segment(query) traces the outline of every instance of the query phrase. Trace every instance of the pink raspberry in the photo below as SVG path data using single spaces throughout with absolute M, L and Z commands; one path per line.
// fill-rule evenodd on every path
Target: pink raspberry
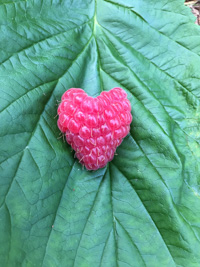
M 130 103 L 124 90 L 120 88 L 114 88 L 108 92 L 104 91 L 98 97 L 94 98 L 89 96 L 80 88 L 72 88 L 63 93 L 62 100 L 58 108 L 58 112 L 59 118 L 57 123 L 59 128 L 65 135 L 67 141 L 75 151 L 76 156 L 83 165 L 89 170 L 96 170 L 104 167 L 107 163 L 113 159 L 116 149 L 121 143 L 123 139 L 130 131 L 130 124 L 132 120 L 131 109 Z

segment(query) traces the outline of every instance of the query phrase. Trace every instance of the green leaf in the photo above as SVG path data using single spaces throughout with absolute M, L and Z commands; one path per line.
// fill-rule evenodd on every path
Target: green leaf
M 199 86 L 200 82 L 200 31 L 198 26 L 194 25 L 195 18 L 180 0 L 134 0 L 99 1 L 89 0 L 60 1 L 20 0 L 12 1 L 0 0 L 0 182 L 0 266 L 5 267 L 25 266 L 64 267 L 89 267 L 93 266 L 112 267 L 119 266 L 148 267 L 173 266 L 198 267 L 200 260 L 200 112 L 199 106 L 200 94 Z M 90 95 L 95 97 L 103 90 L 108 90 L 118 85 L 126 91 L 131 102 L 133 119 L 130 133 L 121 144 L 113 161 L 104 168 L 97 171 L 85 171 L 75 158 L 70 147 L 60 139 L 56 121 L 57 103 L 65 91 L 72 87 L 82 88 Z

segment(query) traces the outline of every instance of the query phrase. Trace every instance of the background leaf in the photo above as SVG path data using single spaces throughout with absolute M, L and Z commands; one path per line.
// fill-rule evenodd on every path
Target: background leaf
M 200 116 L 199 102 L 200 92 L 199 86 L 200 44 L 199 29 L 194 23 L 195 19 L 188 8 L 184 7 L 183 1 L 128 0 L 108 1 L 97 0 L 35 1 L 14 1 L 0 0 L 0 120 L 1 124 L 0 135 L 0 266 L 74 266 L 79 267 L 102 266 L 106 267 L 119 266 L 199 266 L 200 256 Z M 57 103 L 64 92 L 71 87 L 81 87 L 90 95 L 95 97 L 103 90 L 108 90 L 118 85 L 126 91 L 131 102 L 133 119 L 131 126 L 131 131 L 117 151 L 118 156 L 105 168 L 94 172 L 84 170 L 74 157 L 70 147 L 60 139 L 56 123 Z

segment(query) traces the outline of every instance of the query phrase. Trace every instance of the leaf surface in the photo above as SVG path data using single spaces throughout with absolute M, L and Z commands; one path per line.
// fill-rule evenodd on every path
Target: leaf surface
M 200 91 L 199 87 L 200 75 L 200 30 L 194 23 L 195 18 L 180 0 L 169 1 L 141 0 L 92 1 L 88 0 L 60 1 L 0 1 L 0 119 L 1 123 L 0 138 L 0 266 L 67 266 L 84 267 L 97 266 L 110 267 L 120 266 L 147 267 L 173 266 L 198 267 L 200 260 L 200 114 L 199 105 Z M 56 124 L 57 104 L 64 92 L 71 87 L 83 88 L 89 95 L 96 97 L 103 90 L 109 90 L 116 86 L 122 87 L 126 91 L 131 102 L 133 119 L 130 133 L 121 144 L 113 161 L 104 168 L 94 172 L 84 170 L 75 158 L 70 147 L 59 138 L 59 131 Z

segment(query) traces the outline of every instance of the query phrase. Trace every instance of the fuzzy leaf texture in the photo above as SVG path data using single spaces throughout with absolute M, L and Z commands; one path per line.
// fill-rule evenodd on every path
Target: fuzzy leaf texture
M 0 0 L 0 266 L 7 267 L 23 266 L 64 267 L 89 267 L 93 266 L 112 267 L 160 267 L 173 266 L 198 267 L 200 260 L 200 115 L 199 103 L 200 91 L 200 29 L 194 24 L 195 18 L 181 0 L 108 0 L 66 0 L 61 1 L 37 0 L 17 1 Z M 104 168 L 96 171 L 83 170 L 71 151 L 70 147 L 60 139 L 55 116 L 57 112 L 57 101 L 66 90 L 72 87 L 84 88 L 88 95 L 96 97 L 103 90 L 109 90 L 114 87 L 122 87 L 126 92 L 131 103 L 133 119 L 130 132 L 118 149 L 114 160 Z

